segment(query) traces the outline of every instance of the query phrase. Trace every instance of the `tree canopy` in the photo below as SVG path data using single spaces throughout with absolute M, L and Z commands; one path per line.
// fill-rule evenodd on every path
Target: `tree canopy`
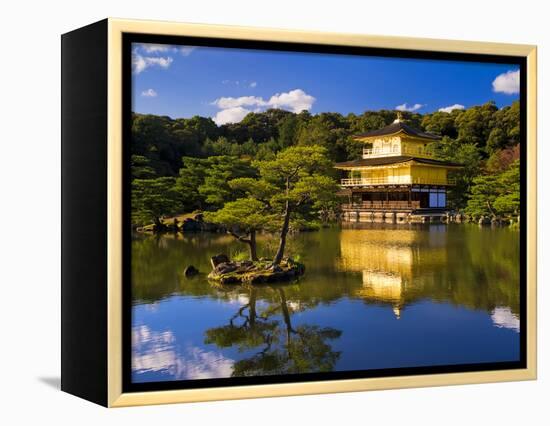
M 271 208 L 284 206 L 287 200 L 293 212 L 292 222 L 311 223 L 311 214 L 327 213 L 337 205 L 328 192 L 342 172 L 331 169 L 332 163 L 360 158 L 364 145 L 351 137 L 356 134 L 380 128 L 391 123 L 396 113 L 390 110 L 366 111 L 361 114 L 320 113 L 313 115 L 306 111 L 295 113 L 278 109 L 270 109 L 264 112 L 250 113 L 240 122 L 217 126 L 209 117 L 177 118 L 134 113 L 132 117 L 131 172 L 136 191 L 147 192 L 148 201 L 140 201 L 133 197 L 133 219 L 138 223 L 152 219 L 154 209 L 160 217 L 174 212 L 215 211 L 223 208 L 226 203 L 242 198 L 256 197 L 255 190 L 262 192 Z M 449 113 L 440 111 L 427 114 L 404 112 L 403 117 L 409 125 L 442 136 L 442 140 L 431 144 L 438 158 L 463 164 L 464 168 L 454 173 L 457 184 L 449 189 L 448 202 L 450 207 L 480 214 L 489 210 L 471 207 L 484 195 L 483 186 L 496 175 L 512 170 L 520 155 L 520 110 L 518 101 L 499 109 L 493 101 L 466 109 L 456 109 Z M 314 160 L 322 154 L 323 160 L 314 166 L 319 170 L 306 178 L 310 154 Z M 519 187 L 510 183 L 508 190 L 508 201 L 519 199 Z M 153 190 L 163 191 L 169 187 L 167 195 L 156 194 L 156 200 L 165 199 L 152 208 Z M 301 163 L 300 173 L 292 176 L 292 166 Z M 290 176 L 289 184 L 292 188 L 286 194 L 285 175 Z M 502 207 L 496 211 L 509 212 L 514 209 L 504 208 L 500 200 L 496 205 Z M 307 194 L 309 201 L 293 205 Z M 313 189 L 325 187 L 326 191 L 322 193 Z M 277 192 L 278 196 L 268 195 L 268 191 Z M 298 185 L 294 178 L 304 179 Z M 173 179 L 156 181 L 163 178 Z
M 474 178 L 471 197 L 468 201 L 465 211 L 474 216 L 518 216 L 520 207 L 520 185 L 519 162 L 516 160 L 508 169 L 499 173 L 483 175 Z
M 271 216 L 263 202 L 251 197 L 241 198 L 234 201 L 227 202 L 222 208 L 214 212 L 208 212 L 205 217 L 207 221 L 220 224 L 226 227 L 228 232 L 240 241 L 249 245 L 250 255 L 251 260 L 255 261 L 258 260 L 256 244 L 256 232 L 264 229 L 269 225 L 272 220 Z
M 167 176 L 153 179 L 134 179 L 132 182 L 131 201 L 132 207 L 132 216 L 134 223 L 143 223 L 152 222 L 158 227 L 162 227 L 161 216 L 177 212 L 181 205 L 181 200 L 179 192 L 175 190 L 175 179 Z
M 279 248 L 273 260 L 274 265 L 280 264 L 284 253 L 287 234 L 293 225 L 306 223 L 319 219 L 319 213 L 325 206 L 334 201 L 338 187 L 334 179 L 330 175 L 332 171 L 332 164 L 327 155 L 326 149 L 319 146 L 294 146 L 281 151 L 272 160 L 255 160 L 252 164 L 258 171 L 258 177 L 243 177 L 229 181 L 229 186 L 234 192 L 243 195 L 235 201 L 228 202 L 220 209 L 214 213 L 206 215 L 208 219 L 230 228 L 237 227 L 245 231 L 247 238 L 234 232 L 231 233 L 241 241 L 246 242 L 251 246 L 251 256 L 254 261 L 255 254 L 255 231 L 268 230 L 279 232 L 280 238 Z

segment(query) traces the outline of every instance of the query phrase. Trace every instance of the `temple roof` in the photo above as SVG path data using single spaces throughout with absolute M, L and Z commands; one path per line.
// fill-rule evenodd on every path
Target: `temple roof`
M 435 140 L 440 140 L 442 137 L 429 133 L 423 132 L 412 127 L 402 122 L 401 120 L 397 119 L 391 124 L 380 129 L 375 130 L 353 136 L 354 139 L 360 139 L 364 138 L 381 136 L 390 135 L 402 132 L 410 136 L 424 139 Z
M 379 166 L 403 163 L 413 161 L 423 164 L 436 165 L 450 167 L 462 167 L 462 164 L 438 160 L 409 156 L 386 156 L 388 157 L 366 158 L 344 162 L 336 163 L 334 167 L 337 168 L 363 167 L 368 166 Z

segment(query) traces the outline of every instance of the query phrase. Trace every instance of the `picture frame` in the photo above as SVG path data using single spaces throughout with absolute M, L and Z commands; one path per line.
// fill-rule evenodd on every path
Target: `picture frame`
M 536 124 L 537 92 L 536 47 L 527 45 L 344 34 L 116 19 L 110 18 L 62 35 L 62 44 L 62 385 L 64 391 L 108 407 L 373 390 L 536 379 Z M 131 375 L 132 352 L 131 329 L 131 247 L 128 243 L 131 230 L 130 150 L 132 109 L 132 43 L 175 45 L 300 52 L 337 55 L 376 56 L 425 60 L 443 60 L 515 63 L 520 71 L 521 182 L 520 267 L 520 359 L 506 365 L 479 364 L 415 367 L 411 369 L 376 369 L 368 373 L 338 372 L 334 374 L 282 375 L 188 381 L 184 388 L 178 380 L 135 385 Z

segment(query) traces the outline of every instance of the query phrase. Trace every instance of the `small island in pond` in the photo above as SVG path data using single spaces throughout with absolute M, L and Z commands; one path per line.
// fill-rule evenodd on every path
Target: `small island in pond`
M 303 264 L 296 262 L 291 258 L 284 258 L 278 265 L 274 265 L 272 261 L 265 259 L 253 261 L 249 260 L 241 261 L 231 261 L 226 255 L 218 255 L 211 258 L 213 268 L 207 278 L 222 284 L 259 284 L 289 281 L 297 278 L 305 272 L 305 268 Z

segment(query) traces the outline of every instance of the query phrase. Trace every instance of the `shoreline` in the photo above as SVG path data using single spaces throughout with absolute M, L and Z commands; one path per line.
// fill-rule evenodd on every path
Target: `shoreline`
M 383 213 L 376 215 L 358 215 L 356 220 L 345 220 L 341 219 L 314 227 L 298 230 L 294 230 L 292 233 L 316 232 L 323 228 L 338 227 L 344 228 L 359 225 L 396 225 L 396 228 L 404 227 L 408 225 L 434 225 L 467 224 L 477 225 L 486 228 L 502 228 L 519 229 L 521 221 L 519 217 L 513 218 L 502 218 L 498 217 L 492 218 L 486 217 L 476 218 L 460 214 L 452 214 L 436 217 L 436 220 L 431 218 L 427 220 L 419 220 L 415 218 L 404 220 L 396 220 L 396 216 L 386 217 Z M 199 234 L 203 233 L 214 234 L 226 234 L 227 230 L 223 227 L 196 218 L 196 216 L 202 216 L 202 213 L 188 213 L 177 216 L 161 219 L 165 228 L 157 231 L 154 224 L 145 225 L 140 227 L 133 225 L 132 228 L 134 232 L 145 235 L 174 234 Z

